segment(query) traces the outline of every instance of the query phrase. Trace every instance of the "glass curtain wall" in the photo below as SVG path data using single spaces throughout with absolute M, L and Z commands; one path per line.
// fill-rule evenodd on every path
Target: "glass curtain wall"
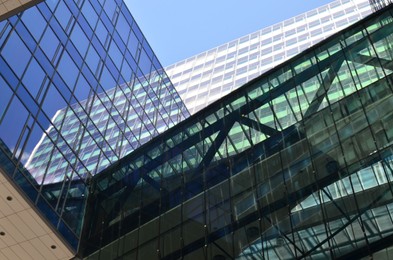
M 393 177 L 393 40 L 393 7 L 387 7 L 306 51 L 249 83 L 154 139 L 93 178 L 88 201 L 81 254 L 91 259 L 287 259 L 312 257 L 317 258 L 359 258 L 393 245 L 393 190 L 391 182 Z
M 89 178 L 150 139 L 186 117 L 188 112 L 123 1 L 97 0 L 53 1 L 48 0 L 6 20 L 0 21 L 0 166 L 25 192 L 32 201 L 75 248 L 77 247 L 87 191 L 86 186 Z

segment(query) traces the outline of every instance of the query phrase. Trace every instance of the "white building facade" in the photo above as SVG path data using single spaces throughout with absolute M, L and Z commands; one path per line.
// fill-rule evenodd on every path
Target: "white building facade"
M 247 82 L 329 36 L 341 30 L 366 16 L 373 11 L 368 0 L 338 0 L 325 5 L 234 40 L 174 64 L 165 68 L 168 75 L 192 115 L 198 111 Z

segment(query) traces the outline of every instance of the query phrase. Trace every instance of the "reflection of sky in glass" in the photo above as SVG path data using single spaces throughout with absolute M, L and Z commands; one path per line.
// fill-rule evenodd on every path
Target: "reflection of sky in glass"
M 20 19 L 16 17 L 0 23 L 0 43 L 6 42 L 0 51 L 2 66 L 0 85 L 0 137 L 13 153 L 14 160 L 21 161 L 41 181 L 44 175 L 57 174 L 46 179 L 46 183 L 54 180 L 61 181 L 66 171 L 70 177 L 80 170 L 83 176 L 89 173 L 95 173 L 129 152 L 183 118 L 187 112 L 160 65 L 124 4 L 106 1 L 104 5 L 104 11 L 99 18 L 101 7 L 99 2 L 82 1 L 77 8 L 73 2 L 57 1 L 47 1 L 24 12 Z M 15 31 L 10 31 L 11 25 L 15 27 Z M 79 8 L 83 12 L 77 17 Z
M 154 136 L 185 118 L 188 112 L 124 3 L 110 0 L 55 1 L 49 0 L 28 9 L 22 13 L 0 22 L 0 167 L 25 193 L 38 208 L 76 249 L 78 242 L 86 194 L 86 179 L 117 160 Z

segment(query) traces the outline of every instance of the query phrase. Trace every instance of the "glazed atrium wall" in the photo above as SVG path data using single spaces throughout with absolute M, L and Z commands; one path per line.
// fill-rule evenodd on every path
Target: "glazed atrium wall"
M 94 0 L 56 1 L 48 0 L 0 22 L 0 170 L 10 177 L 49 221 L 63 235 L 73 248 L 77 248 L 87 192 L 86 186 L 90 177 L 160 133 L 187 117 L 188 112 L 166 74 L 123 1 L 119 0 Z
M 384 250 L 393 244 L 393 91 L 393 5 L 371 15 L 345 30 L 336 34 L 250 82 L 170 129 L 111 166 L 100 174 L 93 177 L 89 195 L 80 253 L 89 259 L 258 259 L 333 258 L 350 259 L 387 254 Z

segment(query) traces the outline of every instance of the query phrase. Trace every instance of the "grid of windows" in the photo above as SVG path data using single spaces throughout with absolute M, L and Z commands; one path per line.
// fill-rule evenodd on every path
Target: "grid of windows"
M 307 258 L 328 259 L 360 259 L 393 244 L 393 192 L 392 188 L 393 170 L 393 6 L 389 6 L 273 69 L 187 119 L 121 160 L 118 164 L 93 177 L 84 230 L 86 236 L 82 242 L 82 253 L 93 259 L 147 258 L 154 259 L 299 259 Z
M 2 167 L 26 192 L 33 202 L 67 238 L 72 245 L 76 248 L 83 212 L 87 179 L 155 136 L 188 116 L 188 112 L 166 74 L 125 5 L 122 1 L 98 0 L 53 1 L 49 0 L 0 22 L 0 132 Z
M 166 70 L 174 85 L 185 102 L 191 114 L 196 112 L 228 93 L 286 60 L 338 31 L 359 20 L 372 12 L 368 0 L 337 0 L 333 2 L 284 21 L 235 40 L 167 67 Z M 201 96 L 197 93 L 206 93 Z M 224 76 L 219 81 L 219 76 Z M 200 77 L 196 82 L 195 77 Z M 217 67 L 223 68 L 217 71 Z

